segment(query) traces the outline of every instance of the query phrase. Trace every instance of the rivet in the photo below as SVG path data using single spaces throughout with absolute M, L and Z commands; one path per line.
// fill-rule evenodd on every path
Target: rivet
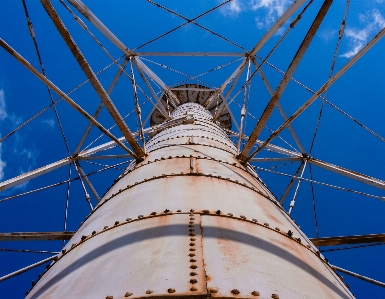
M 195 251 L 197 249 L 193 248 L 188 249 L 191 251 Z
M 133 295 L 133 293 L 127 292 L 126 292 L 124 296 L 127 297 L 131 297 L 129 296 Z
M 245 219 L 247 218 L 243 215 L 240 215 L 240 218 Z
M 190 212 L 194 212 L 194 210 L 192 209 L 190 209 Z
M 193 287 L 192 288 L 191 286 L 190 291 L 197 291 L 197 288 Z
M 64 249 L 61 251 L 63 255 L 64 254 L 66 253 L 66 249 Z
M 231 213 L 226 214 L 231 217 L 234 215 Z
M 296 238 L 297 242 L 301 243 L 301 239 L 300 238 Z
M 190 253 L 189 256 L 192 257 L 196 255 L 194 253 Z
M 233 289 L 232 291 L 231 289 L 231 293 L 235 295 L 239 294 L 241 292 L 237 289 Z
M 191 243 L 188 245 L 192 246 L 195 246 L 195 243 Z
M 190 279 L 190 283 L 194 284 L 198 282 L 197 281 L 196 279 Z
M 311 246 L 307 244 L 306 246 L 309 250 L 311 247 Z
M 209 210 L 203 210 L 203 213 L 209 213 Z
M 190 220 L 195 220 L 195 217 L 190 217 Z
M 115 221 L 115 225 L 118 225 L 119 223 L 119 221 Z
M 96 231 L 94 231 L 93 230 L 92 235 L 95 235 L 96 233 Z
M 195 238 L 190 238 L 190 241 L 195 241 L 197 239 Z
M 75 247 L 76 245 L 76 243 L 73 243 L 71 246 L 71 248 Z
M 143 218 L 144 216 L 143 215 L 139 215 L 138 218 Z
M 212 288 L 208 291 L 210 291 L 210 293 L 217 293 L 218 291 L 218 289 L 216 288 Z
M 293 233 L 290 229 L 287 233 L 288 236 L 291 237 L 293 236 Z
M 175 293 L 175 289 L 171 288 L 170 287 L 167 291 L 169 292 L 167 293 Z
M 104 230 L 108 228 L 108 226 L 104 226 Z
M 254 296 L 258 296 L 261 294 L 257 291 L 253 291 L 251 294 Z
M 83 235 L 81 238 L 81 240 L 84 240 L 88 237 L 84 235 Z
M 151 212 L 150 215 L 156 215 L 156 212 Z
M 267 227 L 269 227 L 269 223 L 265 223 L 263 224 Z
M 198 274 L 195 272 L 190 272 L 190 276 L 194 276 Z
M 258 222 L 258 220 L 254 218 L 251 220 L 254 222 Z
M 220 209 L 219 211 L 218 209 L 216 212 L 217 215 L 220 215 L 221 213 Z
M 281 230 L 277 227 L 275 227 L 276 232 L 277 231 L 279 231 Z
M 271 298 L 275 299 L 279 299 L 279 298 L 278 294 L 273 294 L 272 293 Z
M 195 236 L 195 234 L 194 233 L 190 233 L 189 236 Z
M 113 299 L 113 296 L 109 295 L 110 296 L 106 296 L 106 299 Z
M 190 268 L 192 269 L 196 269 L 198 267 L 195 265 L 191 265 Z
M 147 289 L 146 294 L 152 294 L 154 292 L 152 290 L 148 290 Z
M 169 213 L 170 212 L 169 209 L 166 209 L 165 208 L 164 213 Z
M 177 212 L 183 212 L 181 210 L 177 210 Z
M 131 221 L 133 219 L 131 218 L 127 218 L 126 221 Z
M 36 283 L 35 282 L 35 281 L 32 280 L 31 284 L 32 284 L 33 287 Z
M 189 224 L 194 224 L 194 221 L 189 221 Z

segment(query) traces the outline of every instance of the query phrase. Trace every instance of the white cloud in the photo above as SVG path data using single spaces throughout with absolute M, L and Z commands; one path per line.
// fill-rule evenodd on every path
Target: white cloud
M 327 43 L 338 36 L 338 31 L 336 30 L 325 29 L 319 33 L 319 36 Z
M 51 129 L 55 128 L 54 127 L 55 123 L 53 119 L 47 119 L 43 121 L 43 124 L 45 124 Z
M 4 170 L 6 166 L 6 162 L 2 160 L 2 143 L 0 143 L 0 181 L 2 181 L 4 177 Z
M 222 10 L 221 10 L 223 14 L 227 15 L 236 16 L 240 13 L 243 9 L 239 0 L 234 0 L 229 3 L 229 4 L 224 6 Z
M 8 115 L 6 111 L 5 98 L 4 94 L 4 90 L 2 89 L 0 89 L 0 120 L 4 120 Z
M 284 12 L 291 2 L 288 0 L 251 0 L 251 9 L 255 11 L 261 9 L 265 10 L 265 13 L 263 17 L 256 17 L 255 19 L 257 26 L 259 29 L 263 28 L 268 27 L 276 21 Z
M 359 14 L 358 18 L 360 22 L 364 27 L 363 29 L 353 28 L 347 28 L 345 31 L 345 35 L 349 42 L 349 50 L 342 54 L 341 57 L 350 58 L 357 54 L 360 49 L 366 44 L 371 36 L 372 36 L 385 26 L 385 19 L 377 9 L 373 9 L 372 11 L 369 11 L 365 14 Z

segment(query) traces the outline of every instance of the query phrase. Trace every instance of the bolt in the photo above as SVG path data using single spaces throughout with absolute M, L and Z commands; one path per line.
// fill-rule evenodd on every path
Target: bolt
M 189 224 L 194 224 L 194 221 L 189 221 Z
M 258 296 L 261 294 L 257 291 L 253 291 L 251 294 L 254 296 Z
M 149 215 L 156 215 L 156 212 L 153 212 Z
M 193 238 L 190 238 L 190 241 L 195 241 L 197 239 Z
M 190 220 L 195 220 L 195 218 L 194 217 L 190 217 Z
M 108 228 L 108 226 L 104 226 L 104 230 Z
M 133 293 L 127 292 L 126 292 L 124 296 L 127 297 L 131 297 L 129 296 L 133 295 Z
M 95 235 L 96 233 L 96 231 L 94 231 L 93 230 L 92 235 Z
M 64 249 L 61 251 L 63 255 L 64 254 L 66 253 L 66 249 Z
M 139 215 L 138 218 L 143 218 L 144 216 L 143 215 Z
M 167 209 L 163 211 L 165 212 L 163 213 L 169 213 L 170 212 L 169 209 Z
M 197 291 L 197 288 L 193 287 L 192 288 L 191 286 L 190 291 Z
M 195 236 L 195 234 L 194 233 L 190 233 L 189 236 Z
M 194 253 L 190 253 L 189 256 L 192 257 L 196 255 Z
M 254 222 L 258 222 L 258 220 L 254 218 L 251 220 Z
M 196 269 L 197 267 L 197 266 L 193 264 L 193 265 L 190 266 L 191 269 Z
M 181 210 L 177 210 L 177 212 L 183 212 Z
M 195 272 L 190 272 L 190 276 L 194 276 L 198 274 Z
M 115 221 L 115 225 L 118 225 L 119 223 L 119 221 Z
M 240 218 L 245 219 L 247 218 L 243 215 L 240 215 Z
M 191 251 L 195 251 L 197 249 L 193 248 L 188 249 Z
M 197 281 L 196 279 L 190 279 L 190 283 L 194 284 L 198 282 Z
M 216 288 L 212 288 L 208 291 L 210 291 L 210 293 L 217 293 L 218 291 L 218 289 Z
M 279 231 L 281 230 L 277 227 L 275 227 L 276 232 L 277 231 Z
M 301 239 L 300 238 L 296 238 L 297 242 L 301 243 Z
M 168 291 L 168 293 L 175 293 L 175 289 L 174 288 L 170 288 L 166 291 Z
M 291 237 L 293 236 L 293 233 L 290 229 L 287 233 L 288 236 Z
M 233 289 L 232 291 L 231 289 L 231 293 L 235 295 L 237 295 L 241 292 L 237 289 Z
M 32 280 L 31 285 L 32 283 L 32 287 L 36 284 L 35 281 Z
M 126 221 L 131 221 L 133 219 L 131 218 L 127 218 Z
M 278 294 L 273 294 L 272 293 L 271 298 L 275 299 L 279 299 L 279 298 Z
M 234 215 L 231 213 L 226 214 L 231 217 Z
M 196 262 L 196 260 L 194 259 L 190 259 L 190 262 Z
M 190 212 L 194 212 L 194 210 L 192 209 L 190 209 Z
M 209 210 L 203 210 L 203 213 L 209 213 Z
M 146 294 L 152 294 L 153 292 L 153 290 L 148 290 L 147 289 Z
M 88 237 L 84 235 L 81 237 L 81 239 L 82 241 L 86 239 Z
M 191 243 L 188 245 L 192 246 L 195 246 L 195 243 Z
M 106 299 L 113 299 L 113 296 L 109 295 L 110 296 L 106 296 Z
M 269 227 L 269 223 L 265 223 L 263 224 L 267 227 Z

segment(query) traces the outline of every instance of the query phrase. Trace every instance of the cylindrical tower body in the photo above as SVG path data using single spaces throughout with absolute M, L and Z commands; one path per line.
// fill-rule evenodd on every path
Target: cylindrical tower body
M 212 115 L 196 102 L 180 105 L 173 113 L 174 120 L 164 126 L 147 144 L 148 157 L 142 162 L 134 165 L 117 180 L 66 246 L 63 252 L 44 274 L 26 298 L 133 298 L 194 297 L 243 298 L 354 298 L 340 279 L 277 202 L 273 196 L 250 167 L 245 167 L 236 160 L 236 147 L 221 128 L 211 121 Z

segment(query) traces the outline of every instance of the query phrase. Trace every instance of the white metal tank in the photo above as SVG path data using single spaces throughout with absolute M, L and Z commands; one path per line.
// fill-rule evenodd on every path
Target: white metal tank
M 148 157 L 137 165 L 133 163 L 108 191 L 93 212 L 84 222 L 56 260 L 48 268 L 26 298 L 115 298 L 162 298 L 166 297 L 185 298 L 189 297 L 244 298 L 280 298 L 284 299 L 313 298 L 355 298 L 327 262 L 291 219 L 251 168 L 240 164 L 235 157 L 237 153 L 236 147 L 221 127 L 211 121 L 212 115 L 201 104 L 189 102 L 181 105 L 172 112 L 173 120 L 158 125 L 147 145 Z

